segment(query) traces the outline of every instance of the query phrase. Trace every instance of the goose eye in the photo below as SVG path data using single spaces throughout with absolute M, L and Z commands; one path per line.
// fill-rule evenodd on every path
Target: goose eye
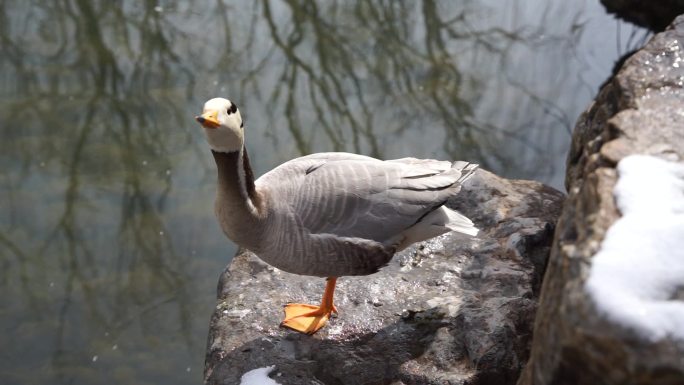
M 227 110 L 227 114 L 229 115 L 235 113 L 237 111 L 237 107 L 236 104 L 232 103 L 230 107 Z

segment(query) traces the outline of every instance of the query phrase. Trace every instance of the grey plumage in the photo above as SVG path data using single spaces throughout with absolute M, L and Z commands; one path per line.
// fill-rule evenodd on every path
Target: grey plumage
M 456 231 L 475 236 L 478 231 L 468 218 L 444 206 L 445 202 L 459 192 L 462 184 L 478 167 L 474 164 L 410 158 L 383 161 L 365 156 L 346 153 L 320 153 L 298 158 L 280 165 L 254 182 L 245 148 L 242 119 L 239 110 L 228 99 L 216 98 L 205 103 L 203 114 L 197 118 L 204 128 L 217 164 L 219 180 L 216 204 L 216 214 L 223 230 L 230 239 L 254 252 L 271 265 L 291 273 L 328 277 L 371 274 L 389 262 L 395 252 L 413 243 L 431 238 L 449 231 Z
M 373 273 L 390 261 L 394 253 L 414 242 L 430 238 L 448 231 L 449 215 L 430 218 L 430 214 L 440 208 L 439 215 L 448 210 L 463 223 L 458 224 L 463 232 L 473 234 L 477 231 L 468 219 L 442 206 L 448 198 L 458 193 L 462 184 L 478 167 L 464 162 L 455 163 L 409 158 L 386 161 L 348 153 L 319 153 L 291 160 L 267 173 L 256 181 L 256 188 L 268 201 L 268 220 L 262 236 L 269 241 L 259 247 L 259 256 L 269 263 L 286 271 L 300 274 L 322 276 L 364 275 Z M 435 223 L 425 223 L 425 219 L 439 219 Z

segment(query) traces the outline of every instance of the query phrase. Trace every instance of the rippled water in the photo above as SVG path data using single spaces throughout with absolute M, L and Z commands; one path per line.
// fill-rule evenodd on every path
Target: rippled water
M 506 177 L 539 179 L 560 188 L 571 127 L 611 71 L 615 59 L 644 42 L 645 32 L 612 20 L 596 1 L 491 1 L 432 2 L 197 1 L 192 4 L 164 2 L 61 0 L 49 1 L 0 1 L 0 192 L 0 383 L 5 384 L 180 384 L 200 383 L 208 322 L 214 304 L 216 279 L 236 249 L 221 234 L 213 217 L 214 167 L 201 133 L 192 119 L 207 98 L 225 95 L 239 105 L 246 122 L 247 145 L 258 175 L 287 159 L 311 152 L 345 150 L 386 158 L 409 156 L 472 160 Z

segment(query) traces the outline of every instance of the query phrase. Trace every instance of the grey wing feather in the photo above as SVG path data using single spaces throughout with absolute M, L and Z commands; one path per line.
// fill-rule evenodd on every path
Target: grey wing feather
M 301 224 L 312 233 L 327 233 L 345 237 L 360 237 L 385 242 L 412 224 L 428 211 L 439 205 L 458 192 L 463 175 L 460 167 L 452 167 L 452 162 L 408 158 L 384 161 L 360 155 L 343 153 L 321 153 L 298 158 L 282 165 L 260 178 L 256 184 L 267 185 L 274 198 L 288 203 L 301 219 Z
M 388 262 L 394 251 L 390 242 L 428 213 L 440 206 L 460 189 L 460 183 L 473 172 L 464 164 L 455 165 L 450 162 L 409 158 L 385 161 L 359 155 L 343 153 L 323 153 L 303 157 L 287 162 L 256 180 L 257 188 L 267 189 L 272 199 L 282 209 L 294 214 L 301 229 L 315 235 L 328 237 L 330 252 L 326 261 L 330 270 L 336 265 L 332 260 L 343 258 L 338 263 L 347 273 L 339 275 L 370 274 Z M 384 252 L 371 251 L 371 244 L 384 247 Z M 368 255 L 362 256 L 364 249 Z M 355 262 L 349 259 L 360 259 Z M 361 240 L 374 241 L 369 243 Z

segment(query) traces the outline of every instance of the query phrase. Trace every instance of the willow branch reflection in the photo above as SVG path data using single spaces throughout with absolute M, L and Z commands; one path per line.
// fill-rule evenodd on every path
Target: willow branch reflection
M 163 218 L 172 179 L 164 175 L 155 189 L 143 184 L 150 177 L 144 162 L 157 169 L 168 170 L 172 168 L 167 129 L 173 120 L 181 122 L 188 113 L 173 92 L 158 92 L 159 85 L 173 83 L 186 85 L 185 99 L 189 99 L 194 80 L 192 73 L 175 51 L 167 35 L 184 35 L 155 11 L 156 2 L 146 1 L 142 12 L 107 1 L 65 1 L 33 4 L 36 8 L 21 21 L 4 24 L 1 31 L 3 67 L 19 77 L 13 83 L 21 96 L 4 99 L 3 115 L 13 121 L 22 122 L 23 132 L 10 131 L 11 127 L 3 126 L 3 137 L 22 139 L 28 133 L 38 139 L 21 148 L 24 158 L 32 167 L 17 169 L 10 175 L 19 185 L 31 179 L 38 162 L 49 165 L 58 174 L 64 174 L 62 209 L 36 221 L 26 218 L 19 224 L 45 236 L 34 245 L 16 246 L 3 234 L 0 243 L 19 259 L 18 271 L 60 269 L 60 281 L 55 285 L 60 291 L 51 364 L 61 384 L 75 381 L 69 373 L 86 349 L 75 335 L 73 325 L 88 322 L 116 337 L 134 319 L 136 323 L 152 322 L 140 317 L 133 303 L 148 308 L 163 305 L 169 301 L 157 301 L 161 297 L 171 298 L 179 305 L 177 323 L 189 348 L 201 346 L 191 333 L 190 323 L 194 299 L 183 292 L 189 277 L 184 265 L 188 256 L 177 253 L 170 239 L 159 235 L 166 230 Z M 25 302 L 31 312 L 39 317 L 49 305 L 42 286 L 35 283 L 18 292 L 36 300 Z M 35 36 L 21 34 L 21 23 L 36 17 L 51 34 L 43 45 L 25 44 Z M 122 194 L 121 212 L 117 213 L 107 200 L 93 192 L 120 190 Z M 103 215 L 119 221 L 119 234 L 99 235 L 92 227 L 109 221 Z M 2 4 L 0 19 L 7 19 L 7 4 Z M 143 328 L 156 332 L 156 326 L 151 324 Z M 111 235 L 120 246 L 112 248 Z M 21 280 L 38 280 L 36 275 Z
M 408 121 L 395 128 L 400 132 L 429 116 L 433 117 L 432 127 L 424 128 L 427 135 L 434 135 L 437 127 L 444 129 L 444 151 L 454 158 L 477 159 L 486 167 L 495 169 L 505 163 L 523 167 L 514 154 L 491 150 L 501 145 L 500 141 L 491 138 L 504 136 L 504 141 L 513 141 L 537 156 L 542 156 L 541 146 L 535 145 L 525 130 L 495 126 L 479 119 L 474 115 L 472 90 L 481 87 L 481 80 L 471 75 L 466 77 L 459 68 L 459 61 L 454 50 L 456 43 L 467 40 L 474 50 L 483 49 L 504 59 L 508 46 L 525 40 L 525 36 L 498 27 L 479 31 L 468 24 L 468 9 L 427 0 L 419 4 L 359 2 L 349 6 L 333 1 L 322 4 L 311 1 L 287 1 L 277 6 L 288 8 L 274 15 L 271 1 L 263 0 L 261 4 L 264 18 L 272 41 L 284 58 L 279 77 L 268 98 L 270 107 L 283 102 L 284 109 L 272 108 L 271 125 L 286 127 L 301 154 L 310 153 L 319 127 L 325 135 L 330 150 L 349 150 L 383 158 L 383 149 L 378 143 L 377 127 L 381 119 L 377 115 L 378 107 L 390 102 L 399 115 L 407 116 Z M 312 112 L 314 116 L 306 126 L 301 117 L 303 112 Z M 439 124 L 435 124 L 434 117 L 440 118 Z

